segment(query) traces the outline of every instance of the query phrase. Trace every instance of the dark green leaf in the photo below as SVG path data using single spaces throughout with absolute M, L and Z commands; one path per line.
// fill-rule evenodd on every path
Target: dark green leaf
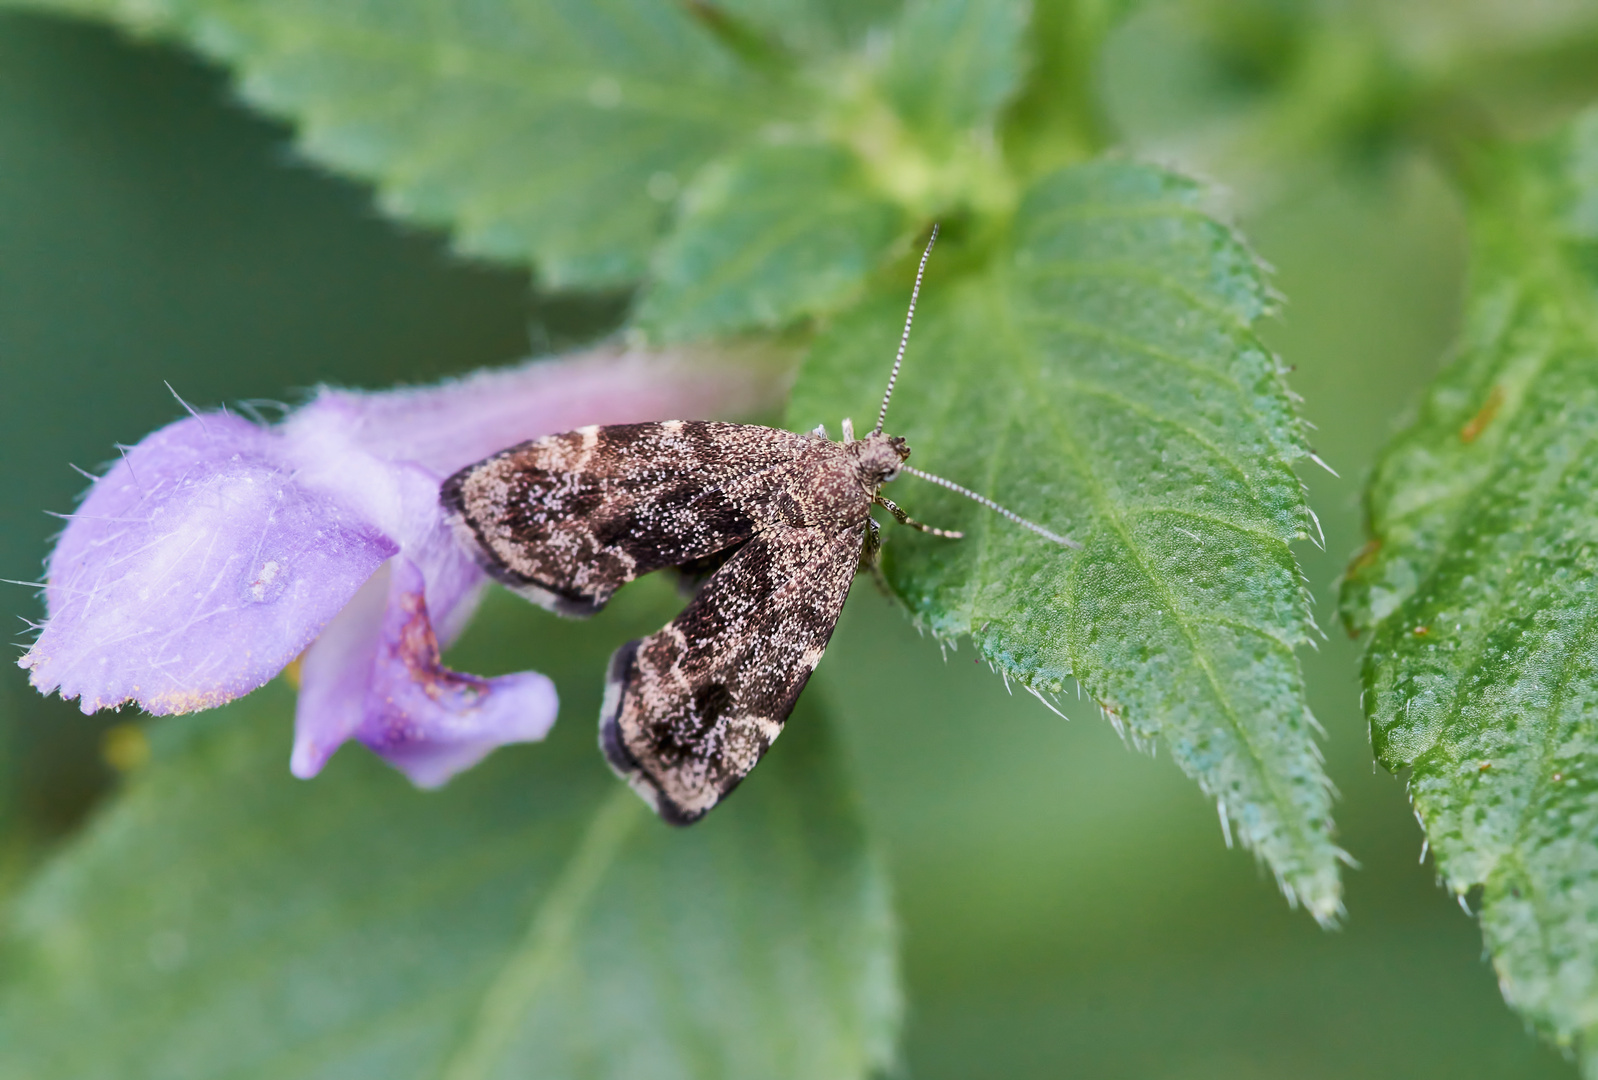
M 965 131 L 989 124 L 1020 83 L 1024 67 L 1023 40 L 1029 5 L 1023 0 L 909 0 L 895 31 L 892 50 L 883 75 L 884 95 L 902 119 L 915 131 L 938 135 Z
M 865 75 L 871 66 L 818 76 L 838 85 L 817 101 L 816 138 L 778 127 L 778 145 L 760 144 L 723 156 L 703 171 L 688 194 L 684 213 L 653 263 L 654 282 L 639 311 L 639 323 L 669 340 L 781 325 L 802 316 L 826 313 L 846 305 L 900 235 L 906 218 L 960 206 L 1007 212 L 1013 189 L 997 155 L 992 122 L 1018 85 L 1022 71 L 1026 5 L 1018 0 L 916 0 L 892 27 L 891 47 L 879 70 Z
M 889 577 L 917 619 L 941 637 L 969 636 L 990 663 L 1040 695 L 1059 695 L 1072 675 L 1139 744 L 1163 741 L 1294 896 L 1324 921 L 1339 911 L 1338 851 L 1330 841 L 1329 797 L 1294 650 L 1314 629 L 1289 541 L 1305 536 L 1312 522 L 1289 462 L 1306 454 L 1279 366 L 1251 329 L 1270 302 L 1263 274 L 1238 237 L 1197 209 L 1197 185 L 1151 167 L 1095 162 L 1042 180 L 1023 200 L 1010 237 L 991 253 L 950 247 L 935 257 L 887 430 L 908 436 L 918 465 L 993 497 L 1025 516 L 1084 543 L 1081 553 L 1061 548 L 937 487 L 906 477 L 893 494 L 916 518 L 967 533 L 960 542 L 895 531 L 887 547 Z M 901 326 L 908 277 L 850 312 L 818 343 L 801 374 L 789 416 L 796 431 L 849 414 L 869 427 Z
M 458 248 L 468 254 L 533 264 L 549 286 L 591 288 L 625 286 L 656 269 L 661 279 L 642 311 L 642 322 L 670 338 L 767 328 L 845 304 L 900 234 L 903 221 L 958 207 L 1009 213 L 1014 189 L 997 151 L 992 124 L 1023 76 L 1026 5 L 1020 0 L 919 0 L 901 14 L 893 0 L 851 5 L 833 0 L 613 0 L 441 5 L 415 0 L 378 5 L 312 0 L 0 0 L 5 3 L 94 16 L 186 43 L 233 68 L 245 100 L 293 122 L 307 157 L 377 184 L 382 207 L 403 219 L 448 227 Z M 666 249 L 655 252 L 684 191 L 693 194 Z
M 703 21 L 712 24 L 724 19 L 735 20 L 771 46 L 786 49 L 791 55 L 821 58 L 859 46 L 867 31 L 889 24 L 900 7 L 900 0 L 686 0 L 688 9 Z
M 1022 177 L 1031 178 L 1080 161 L 1105 148 L 1109 140 L 1097 86 L 1102 45 L 1108 32 L 1138 6 L 1141 0 L 1037 0 L 1033 2 L 1028 35 L 1030 63 L 1026 65 L 1024 81 L 1002 119 L 1001 135 L 1008 163 Z
M 675 192 L 713 155 L 738 142 L 780 109 L 781 90 L 769 78 L 749 68 L 682 4 L 617 0 L 565 3 L 446 5 L 410 0 L 375 5 L 311 0 L 65 0 L 42 7 L 101 15 L 140 29 L 179 38 L 235 68 L 246 100 L 295 122 L 309 157 L 377 183 L 384 208 L 406 219 L 451 226 L 457 246 L 471 254 L 535 263 L 551 285 L 592 287 L 626 283 L 641 275 Z
M 831 145 L 756 148 L 712 165 L 689 195 L 687 212 L 656 258 L 654 283 L 641 305 L 639 321 L 668 339 L 700 337 L 754 326 L 777 327 L 801 315 L 833 310 L 857 292 L 901 227 L 901 213 L 895 205 L 871 191 L 854 156 Z
M 1364 669 L 1365 701 L 1378 757 L 1390 770 L 1412 767 L 1410 793 L 1446 882 L 1460 896 L 1481 887 L 1481 921 L 1506 997 L 1561 1044 L 1581 1043 L 1590 1071 L 1598 1065 L 1598 817 L 1598 112 L 1592 112 L 1558 137 L 1526 150 L 1502 152 L 1485 165 L 1473 212 L 1474 278 L 1460 353 L 1431 389 L 1420 419 L 1388 448 L 1366 493 L 1372 541 L 1350 568 L 1342 597 L 1349 628 L 1372 633 Z
M 158 725 L 164 752 L 23 895 L 13 925 L 0 1030 L 0 1075 L 39 1078 L 349 1077 L 474 1079 L 488 1077 L 864 1077 L 888 1061 L 897 1015 L 892 929 L 884 881 L 868 853 L 814 694 L 761 769 L 712 818 L 688 831 L 667 828 L 603 766 L 592 735 L 605 652 L 627 634 L 655 626 L 671 606 L 654 582 L 617 599 L 624 610 L 575 628 L 502 597 L 474 629 L 476 655 L 497 647 L 509 666 L 535 662 L 555 674 L 564 696 L 562 720 L 548 744 L 503 750 L 438 793 L 420 793 L 360 748 L 346 749 L 315 782 L 293 781 L 286 770 L 292 696 L 279 684 L 226 709 Z

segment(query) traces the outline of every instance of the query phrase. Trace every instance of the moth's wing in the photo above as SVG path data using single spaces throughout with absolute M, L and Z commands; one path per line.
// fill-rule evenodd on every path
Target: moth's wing
M 706 582 L 728 561 L 737 553 L 738 547 L 730 547 L 707 556 L 691 560 L 674 567 L 675 575 L 679 591 L 683 596 L 691 599 Z
M 705 814 L 749 773 L 777 736 L 830 639 L 859 560 L 865 536 L 865 524 L 838 529 L 772 526 L 759 531 L 711 578 L 677 619 L 654 635 L 622 646 L 612 658 L 600 721 L 600 743 L 610 763 L 669 823 L 689 824 Z
M 817 443 L 817 437 L 757 426 L 689 420 L 583 428 L 522 443 L 459 471 L 441 486 L 441 501 L 459 537 L 490 575 L 543 606 L 571 616 L 595 613 L 622 584 L 644 573 L 713 555 L 748 538 L 756 528 L 746 512 L 724 493 L 727 487 L 758 473 L 788 465 Z

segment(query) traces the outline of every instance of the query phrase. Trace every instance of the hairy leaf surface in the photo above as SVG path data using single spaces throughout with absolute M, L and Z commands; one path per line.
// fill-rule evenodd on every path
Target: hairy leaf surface
M 1503 153 L 1487 164 L 1473 211 L 1474 277 L 1460 352 L 1431 389 L 1420 418 L 1386 452 L 1366 494 L 1372 541 L 1350 567 L 1342 598 L 1349 629 L 1371 633 L 1364 671 L 1365 701 L 1378 757 L 1388 769 L 1411 768 L 1410 792 L 1447 885 L 1461 896 L 1480 887 L 1482 927 L 1507 999 L 1562 1044 L 1581 1043 L 1592 1075 L 1598 1070 L 1598 776 L 1598 111 L 1557 137 L 1529 149 Z
M 1164 742 L 1243 839 L 1266 859 L 1287 891 L 1325 921 L 1339 910 L 1338 852 L 1330 840 L 1329 795 L 1294 650 L 1314 629 L 1290 543 L 1313 525 L 1289 462 L 1306 454 L 1280 368 L 1251 329 L 1270 301 L 1260 266 L 1232 232 L 1197 209 L 1198 186 L 1152 167 L 1106 161 L 1051 174 L 1025 195 L 1008 238 L 989 253 L 961 249 L 958 237 L 934 259 L 886 430 L 908 437 L 916 464 L 983 493 L 1085 546 L 1081 552 L 1061 548 L 951 493 L 909 476 L 896 483 L 891 496 L 924 522 L 966 531 L 959 542 L 893 530 L 886 551 L 889 578 L 915 617 L 941 637 L 966 636 L 1010 680 L 1052 697 L 1074 677 L 1138 743 Z M 908 288 L 905 277 L 839 320 L 812 352 L 796 389 L 790 418 L 796 431 L 849 414 L 868 429 L 894 352 Z
M 1022 34 L 1026 28 L 1029 5 L 1023 0 L 910 0 L 900 22 L 883 77 L 884 88 L 897 113 L 915 128 L 937 134 L 971 130 L 991 121 L 998 110 L 1016 90 L 1024 73 L 1025 61 Z
M 617 0 L 470 5 L 401 0 L 382 4 L 330 3 L 323 0 L 66 0 L 33 6 L 101 15 L 144 31 L 178 38 L 234 68 L 247 101 L 296 123 L 303 150 L 313 159 L 377 183 L 381 205 L 403 219 L 448 226 L 464 253 L 535 264 L 552 286 L 615 286 L 638 279 L 668 218 L 670 198 L 704 163 L 787 110 L 784 84 L 749 64 L 686 4 Z M 806 35 L 828 40 L 828 20 L 821 17 Z
M 683 219 L 664 244 L 655 263 L 655 284 L 642 303 L 638 320 L 668 340 L 700 337 L 754 326 L 778 327 L 798 316 L 832 311 L 857 292 L 902 227 L 902 213 L 894 203 L 872 191 L 855 156 L 834 145 L 758 147 L 709 168 L 691 193 Z
M 497 643 L 508 664 L 525 665 L 528 624 L 540 625 L 537 662 L 560 681 L 564 714 L 548 744 L 507 749 L 437 793 L 419 792 L 367 753 L 344 751 L 315 782 L 294 781 L 286 771 L 292 698 L 279 684 L 219 712 L 164 722 L 157 733 L 171 745 L 23 895 L 11 926 L 0 1028 L 0 1075 L 38 1078 L 369 1077 L 382 1080 L 575 1075 L 622 1078 L 866 1077 L 889 1059 L 897 1016 L 893 935 L 884 880 L 868 852 L 813 694 L 762 767 L 712 818 L 688 831 L 666 827 L 603 765 L 592 734 L 604 654 L 619 639 L 658 626 L 673 606 L 654 581 L 616 602 L 633 613 L 551 633 L 549 620 L 506 597 L 473 628 L 477 654 Z
M 660 275 L 643 308 L 643 324 L 669 337 L 763 328 L 843 305 L 900 234 L 900 218 L 954 206 L 1002 203 L 1008 190 L 993 145 L 992 122 L 1023 76 L 1026 5 L 1016 0 L 928 0 L 847 4 L 829 0 L 740 0 L 717 4 L 612 0 L 472 4 L 410 0 L 381 4 L 318 0 L 0 0 L 4 3 L 106 18 L 140 32 L 181 40 L 233 69 L 245 100 L 294 124 L 307 157 L 376 184 L 383 209 L 404 220 L 446 227 L 465 254 L 533 265 L 550 287 L 616 288 Z

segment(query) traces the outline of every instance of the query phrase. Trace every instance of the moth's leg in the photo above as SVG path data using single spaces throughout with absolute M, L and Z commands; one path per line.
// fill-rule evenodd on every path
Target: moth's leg
M 875 503 L 887 509 L 899 523 L 912 527 L 920 531 L 947 538 L 963 538 L 963 532 L 945 530 L 930 526 L 911 518 L 901 509 L 890 500 L 878 493 L 875 497 Z
M 892 597 L 892 593 L 881 567 L 881 529 L 876 521 L 868 517 L 867 535 L 863 546 L 858 569 L 870 571 L 876 585 L 885 596 Z
M 881 527 L 873 518 L 867 517 L 867 531 L 859 562 L 859 569 L 866 570 L 876 570 L 880 565 L 881 535 Z

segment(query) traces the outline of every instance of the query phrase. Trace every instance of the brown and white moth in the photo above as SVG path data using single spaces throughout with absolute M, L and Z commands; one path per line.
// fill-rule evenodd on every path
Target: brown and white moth
M 491 576 L 532 601 L 563 615 L 583 617 L 599 611 L 621 585 L 645 573 L 673 566 L 704 582 L 684 611 L 663 630 L 621 647 L 611 659 L 600 720 L 600 744 L 611 766 L 670 824 L 695 822 L 736 787 L 776 739 L 827 646 L 857 568 L 876 569 L 880 533 L 870 509 L 882 505 L 899 522 L 940 536 L 961 536 L 913 521 L 879 490 L 905 471 L 968 496 L 1056 543 L 1079 546 L 958 485 L 903 465 L 910 452 L 903 438 L 883 434 L 883 421 L 904 354 L 924 269 L 938 231 L 935 226 L 917 272 L 906 322 L 874 430 L 859 440 L 843 419 L 841 443 L 829 440 L 823 427 L 804 435 L 760 426 L 681 420 L 584 428 L 519 444 L 460 471 L 442 484 L 441 501 L 459 537 Z

